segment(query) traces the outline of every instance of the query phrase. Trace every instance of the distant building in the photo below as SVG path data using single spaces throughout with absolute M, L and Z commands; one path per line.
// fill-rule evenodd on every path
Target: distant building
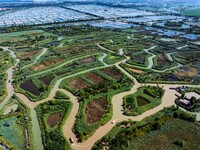
M 183 99 L 178 100 L 184 105 L 186 106 L 190 106 L 191 104 L 191 102 L 187 100 Z

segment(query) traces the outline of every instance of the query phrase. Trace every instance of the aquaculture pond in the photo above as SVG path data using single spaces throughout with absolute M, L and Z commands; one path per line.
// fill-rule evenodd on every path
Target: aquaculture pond
M 137 98 L 136 96 L 137 102 L 137 103 L 139 107 L 142 106 L 149 104 L 149 101 L 144 98 L 140 96 L 138 96 Z
M 39 96 L 40 94 L 40 92 L 37 88 L 32 82 L 33 81 L 28 80 L 26 81 L 20 85 L 20 88 L 31 93 L 32 94 L 36 96 Z
M 17 121 L 17 116 L 12 116 L 14 117 L 10 117 L 3 119 L 0 120 L 0 133 L 3 138 L 11 145 L 12 145 L 20 150 L 25 150 L 25 146 L 24 148 L 25 143 L 24 130 L 25 130 L 23 125 L 18 124 Z
M 60 121 L 61 117 L 59 112 L 58 112 L 56 113 L 55 113 L 49 116 L 48 119 L 48 124 L 51 126 L 49 127 L 53 127 Z
M 150 27 L 148 27 L 144 28 L 148 31 L 151 31 L 151 34 L 158 34 L 160 36 L 164 36 L 173 37 L 177 36 L 188 39 L 189 40 L 197 40 L 200 36 L 200 35 L 194 34 L 186 34 L 186 33 L 173 30 L 162 29 Z

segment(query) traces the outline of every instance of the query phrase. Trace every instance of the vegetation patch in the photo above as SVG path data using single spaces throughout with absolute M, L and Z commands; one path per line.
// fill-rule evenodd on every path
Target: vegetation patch
M 137 99 L 137 103 L 139 107 L 149 104 L 150 102 L 146 99 L 140 96 L 137 96 L 136 99 Z
M 56 149 L 71 149 L 69 144 L 67 140 L 65 138 L 62 131 L 62 127 L 69 115 L 72 108 L 72 103 L 68 101 L 56 100 L 52 100 L 50 101 L 49 101 L 39 105 L 35 108 L 37 113 L 38 118 L 42 133 L 42 137 L 44 148 L 45 149 L 53 150 Z
M 164 95 L 164 91 L 162 88 L 155 86 L 146 86 L 144 87 L 140 87 L 137 91 L 136 93 L 129 95 L 125 97 L 124 98 L 123 104 L 124 112 L 125 115 L 133 115 L 133 116 L 142 114 L 143 113 L 148 110 L 153 108 L 157 106 L 161 103 L 162 96 Z
M 119 149 L 132 149 L 136 150 L 145 149 L 183 149 L 199 149 L 199 145 L 200 139 L 199 141 L 200 133 L 199 126 L 195 125 L 195 115 L 180 110 L 173 106 L 174 107 L 166 108 L 159 112 L 154 115 L 144 119 L 144 120 L 138 122 L 132 121 L 126 121 L 119 123 L 106 135 L 93 146 L 92 150 L 108 149 L 112 150 Z M 186 134 L 188 136 L 182 136 Z
M 61 91 L 57 91 L 54 97 L 56 99 L 62 99 L 69 100 L 70 98 L 70 97 Z

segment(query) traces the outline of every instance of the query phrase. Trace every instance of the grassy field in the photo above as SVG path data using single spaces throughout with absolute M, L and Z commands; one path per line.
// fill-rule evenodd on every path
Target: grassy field
M 198 9 L 185 10 L 187 11 L 182 12 L 183 15 L 190 16 L 195 16 L 200 17 L 200 8 L 196 8 Z
M 141 150 L 139 149 L 146 150 L 169 150 L 174 149 L 178 150 L 183 149 L 199 149 L 200 136 L 200 132 L 199 127 L 195 121 L 195 116 L 189 113 L 180 110 L 178 107 L 172 106 L 172 107 L 164 109 L 157 113 L 138 122 L 132 121 L 131 120 L 122 122 L 117 124 L 113 129 L 93 146 L 93 150 L 107 149 L 114 150 L 122 150 L 120 149 L 129 150 Z
M 199 146 L 200 138 L 200 127 L 192 123 L 178 119 L 175 119 L 167 123 L 159 130 L 153 131 L 141 137 L 139 137 L 131 141 L 129 149 L 140 150 L 140 149 L 145 150 L 153 149 L 157 150 L 160 149 L 164 150 L 171 149 L 200 149 L 200 144 Z
M 11 41 L 13 42 L 20 41 L 27 39 L 26 36 L 27 35 L 43 34 L 45 32 L 42 30 L 32 30 L 28 31 L 24 31 L 16 32 L 6 33 L 0 34 L 0 42 L 4 42 Z

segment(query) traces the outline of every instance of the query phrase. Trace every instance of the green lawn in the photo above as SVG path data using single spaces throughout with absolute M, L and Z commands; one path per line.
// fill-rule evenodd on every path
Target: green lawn
M 169 149 L 195 149 L 200 149 L 200 144 L 199 146 L 200 138 L 200 127 L 196 125 L 193 123 L 178 119 L 175 119 L 167 123 L 159 130 L 153 131 L 141 137 L 139 137 L 130 142 L 130 149 L 138 150 L 143 149 L 141 150 L 158 149 L 166 150 Z

